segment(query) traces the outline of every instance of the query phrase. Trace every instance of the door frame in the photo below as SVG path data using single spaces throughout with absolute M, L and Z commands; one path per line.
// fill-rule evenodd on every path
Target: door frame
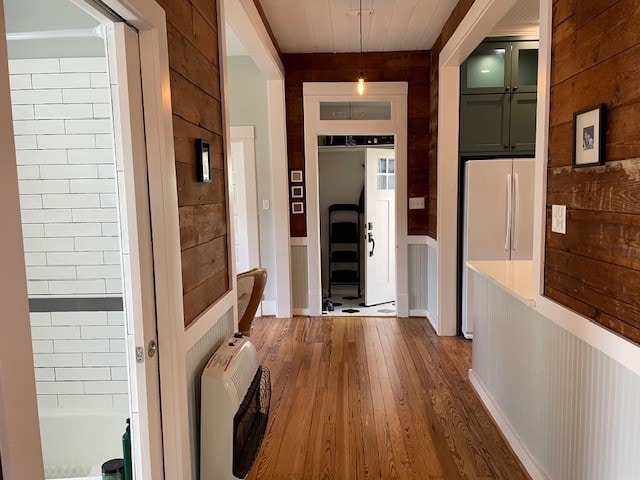
M 460 67 L 469 55 L 491 32 L 494 27 L 518 0 L 476 0 L 439 55 L 438 136 L 437 161 L 437 239 L 438 246 L 437 267 L 437 284 L 438 288 L 437 315 L 434 321 L 437 334 L 443 336 L 455 336 L 457 332 L 457 286 L 458 202 L 459 149 Z
M 218 10 L 222 25 L 220 30 L 224 38 L 225 22 L 229 24 L 267 81 L 269 159 L 271 171 L 271 205 L 273 213 L 275 256 L 275 272 L 269 272 L 269 276 L 276 281 L 275 309 L 272 302 L 263 302 L 263 315 L 274 315 L 279 318 L 287 318 L 291 316 L 292 295 L 291 278 L 291 264 L 289 244 L 289 216 L 288 171 L 284 83 L 285 70 L 280 55 L 269 34 L 253 0 L 219 0 L 220 6 Z M 223 85 L 223 107 L 225 112 L 226 128 L 229 128 L 229 108 L 230 102 L 226 61 L 221 63 Z M 221 49 L 221 58 L 227 54 Z
M 400 317 L 409 317 L 408 270 L 408 243 L 407 216 L 408 212 L 407 191 L 407 102 L 408 83 L 404 82 L 367 82 L 366 93 L 363 97 L 356 92 L 355 83 L 313 82 L 303 82 L 304 105 L 305 169 L 306 184 L 307 238 L 296 239 L 296 246 L 301 242 L 306 242 L 308 255 L 308 311 L 296 313 L 320 316 L 322 312 L 322 293 L 319 194 L 319 173 L 317 136 L 322 135 L 395 135 L 396 171 L 396 308 Z M 391 120 L 356 120 L 334 121 L 320 120 L 320 101 L 358 102 L 363 100 L 390 101 L 392 114 Z
M 155 289 L 159 346 L 163 423 L 150 425 L 152 435 L 156 441 L 151 452 L 151 463 L 148 467 L 152 478 L 179 478 L 177 466 L 186 444 L 182 444 L 179 433 L 181 416 L 178 410 L 180 364 L 177 360 L 179 335 L 184 333 L 182 323 L 174 320 L 182 318 L 180 246 L 173 140 L 166 19 L 164 10 L 153 0 L 103 0 L 104 4 L 138 30 L 142 74 L 143 104 L 147 154 L 149 161 L 149 197 L 153 230 L 153 260 L 156 277 L 144 279 L 145 287 Z M 3 253 L 9 255 L 0 277 L 3 298 L 7 294 L 6 313 L 11 315 L 14 324 L 11 330 L 3 330 L 0 364 L 9 364 L 5 355 L 10 355 L 12 368 L 2 372 L 2 388 L 0 392 L 0 423 L 2 427 L 1 444 L 4 479 L 41 478 L 43 474 L 32 353 L 17 182 L 12 122 L 5 122 L 0 128 L 0 135 L 6 159 L 11 161 L 2 162 L 1 188 L 5 227 L 0 235 Z M 4 21 L 0 21 L 0 110 L 6 118 L 11 118 Z M 76 5 L 102 20 L 108 20 L 86 0 L 72 0 Z M 149 414 L 160 419 L 160 393 L 150 398 Z M 4 11 L 0 8 L 0 17 L 4 19 Z
M 245 194 L 247 205 L 247 224 L 249 238 L 259 239 L 259 231 L 257 189 L 256 168 L 255 139 L 255 126 L 230 126 L 230 142 L 241 142 L 243 146 L 244 157 L 243 159 L 245 176 L 244 181 Z M 250 268 L 260 267 L 260 262 L 259 241 L 249 243 L 248 247 Z

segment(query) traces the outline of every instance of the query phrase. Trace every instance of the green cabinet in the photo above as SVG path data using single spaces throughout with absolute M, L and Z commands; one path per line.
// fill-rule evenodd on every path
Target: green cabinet
M 533 154 L 535 150 L 537 72 L 538 60 L 538 42 L 528 41 L 494 42 L 489 40 L 480 45 L 469 57 L 461 67 L 460 130 L 460 154 L 500 155 L 506 153 Z

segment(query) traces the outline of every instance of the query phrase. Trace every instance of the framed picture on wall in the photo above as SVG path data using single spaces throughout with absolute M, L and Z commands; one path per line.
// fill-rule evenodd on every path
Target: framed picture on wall
M 292 170 L 290 176 L 291 174 L 291 182 L 294 183 L 302 183 L 303 181 L 303 174 L 302 170 Z
M 292 186 L 291 189 L 291 197 L 294 198 L 303 198 L 303 187 L 301 186 Z
M 584 167 L 604 164 L 605 160 L 606 109 L 604 103 L 594 107 L 578 112 L 574 114 L 573 129 L 574 133 L 573 142 L 573 165 L 576 167 Z
M 292 202 L 291 205 L 291 213 L 294 214 L 303 214 L 304 212 L 304 206 L 303 202 Z

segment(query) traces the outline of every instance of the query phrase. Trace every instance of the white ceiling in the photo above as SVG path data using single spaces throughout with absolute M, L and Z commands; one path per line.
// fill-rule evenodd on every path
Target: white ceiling
M 262 6 L 282 52 L 293 53 L 330 52 L 337 53 L 359 51 L 359 0 L 259 0 Z M 363 51 L 393 51 L 430 49 L 440 33 L 458 0 L 362 0 L 363 16 Z
M 508 25 L 539 25 L 539 0 L 520 0 L 505 16 L 498 24 L 499 26 Z

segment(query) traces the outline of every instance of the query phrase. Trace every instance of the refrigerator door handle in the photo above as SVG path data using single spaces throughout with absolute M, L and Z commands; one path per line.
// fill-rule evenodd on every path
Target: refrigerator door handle
M 506 218 L 505 245 L 504 250 L 510 250 L 510 244 L 512 224 L 512 203 L 513 199 L 512 184 L 512 174 L 506 174 L 506 185 L 507 205 Z
M 513 175 L 514 187 L 514 193 L 515 207 L 513 223 L 513 236 L 512 249 L 516 251 L 518 247 L 519 233 L 520 209 L 520 190 L 519 177 L 518 173 Z

